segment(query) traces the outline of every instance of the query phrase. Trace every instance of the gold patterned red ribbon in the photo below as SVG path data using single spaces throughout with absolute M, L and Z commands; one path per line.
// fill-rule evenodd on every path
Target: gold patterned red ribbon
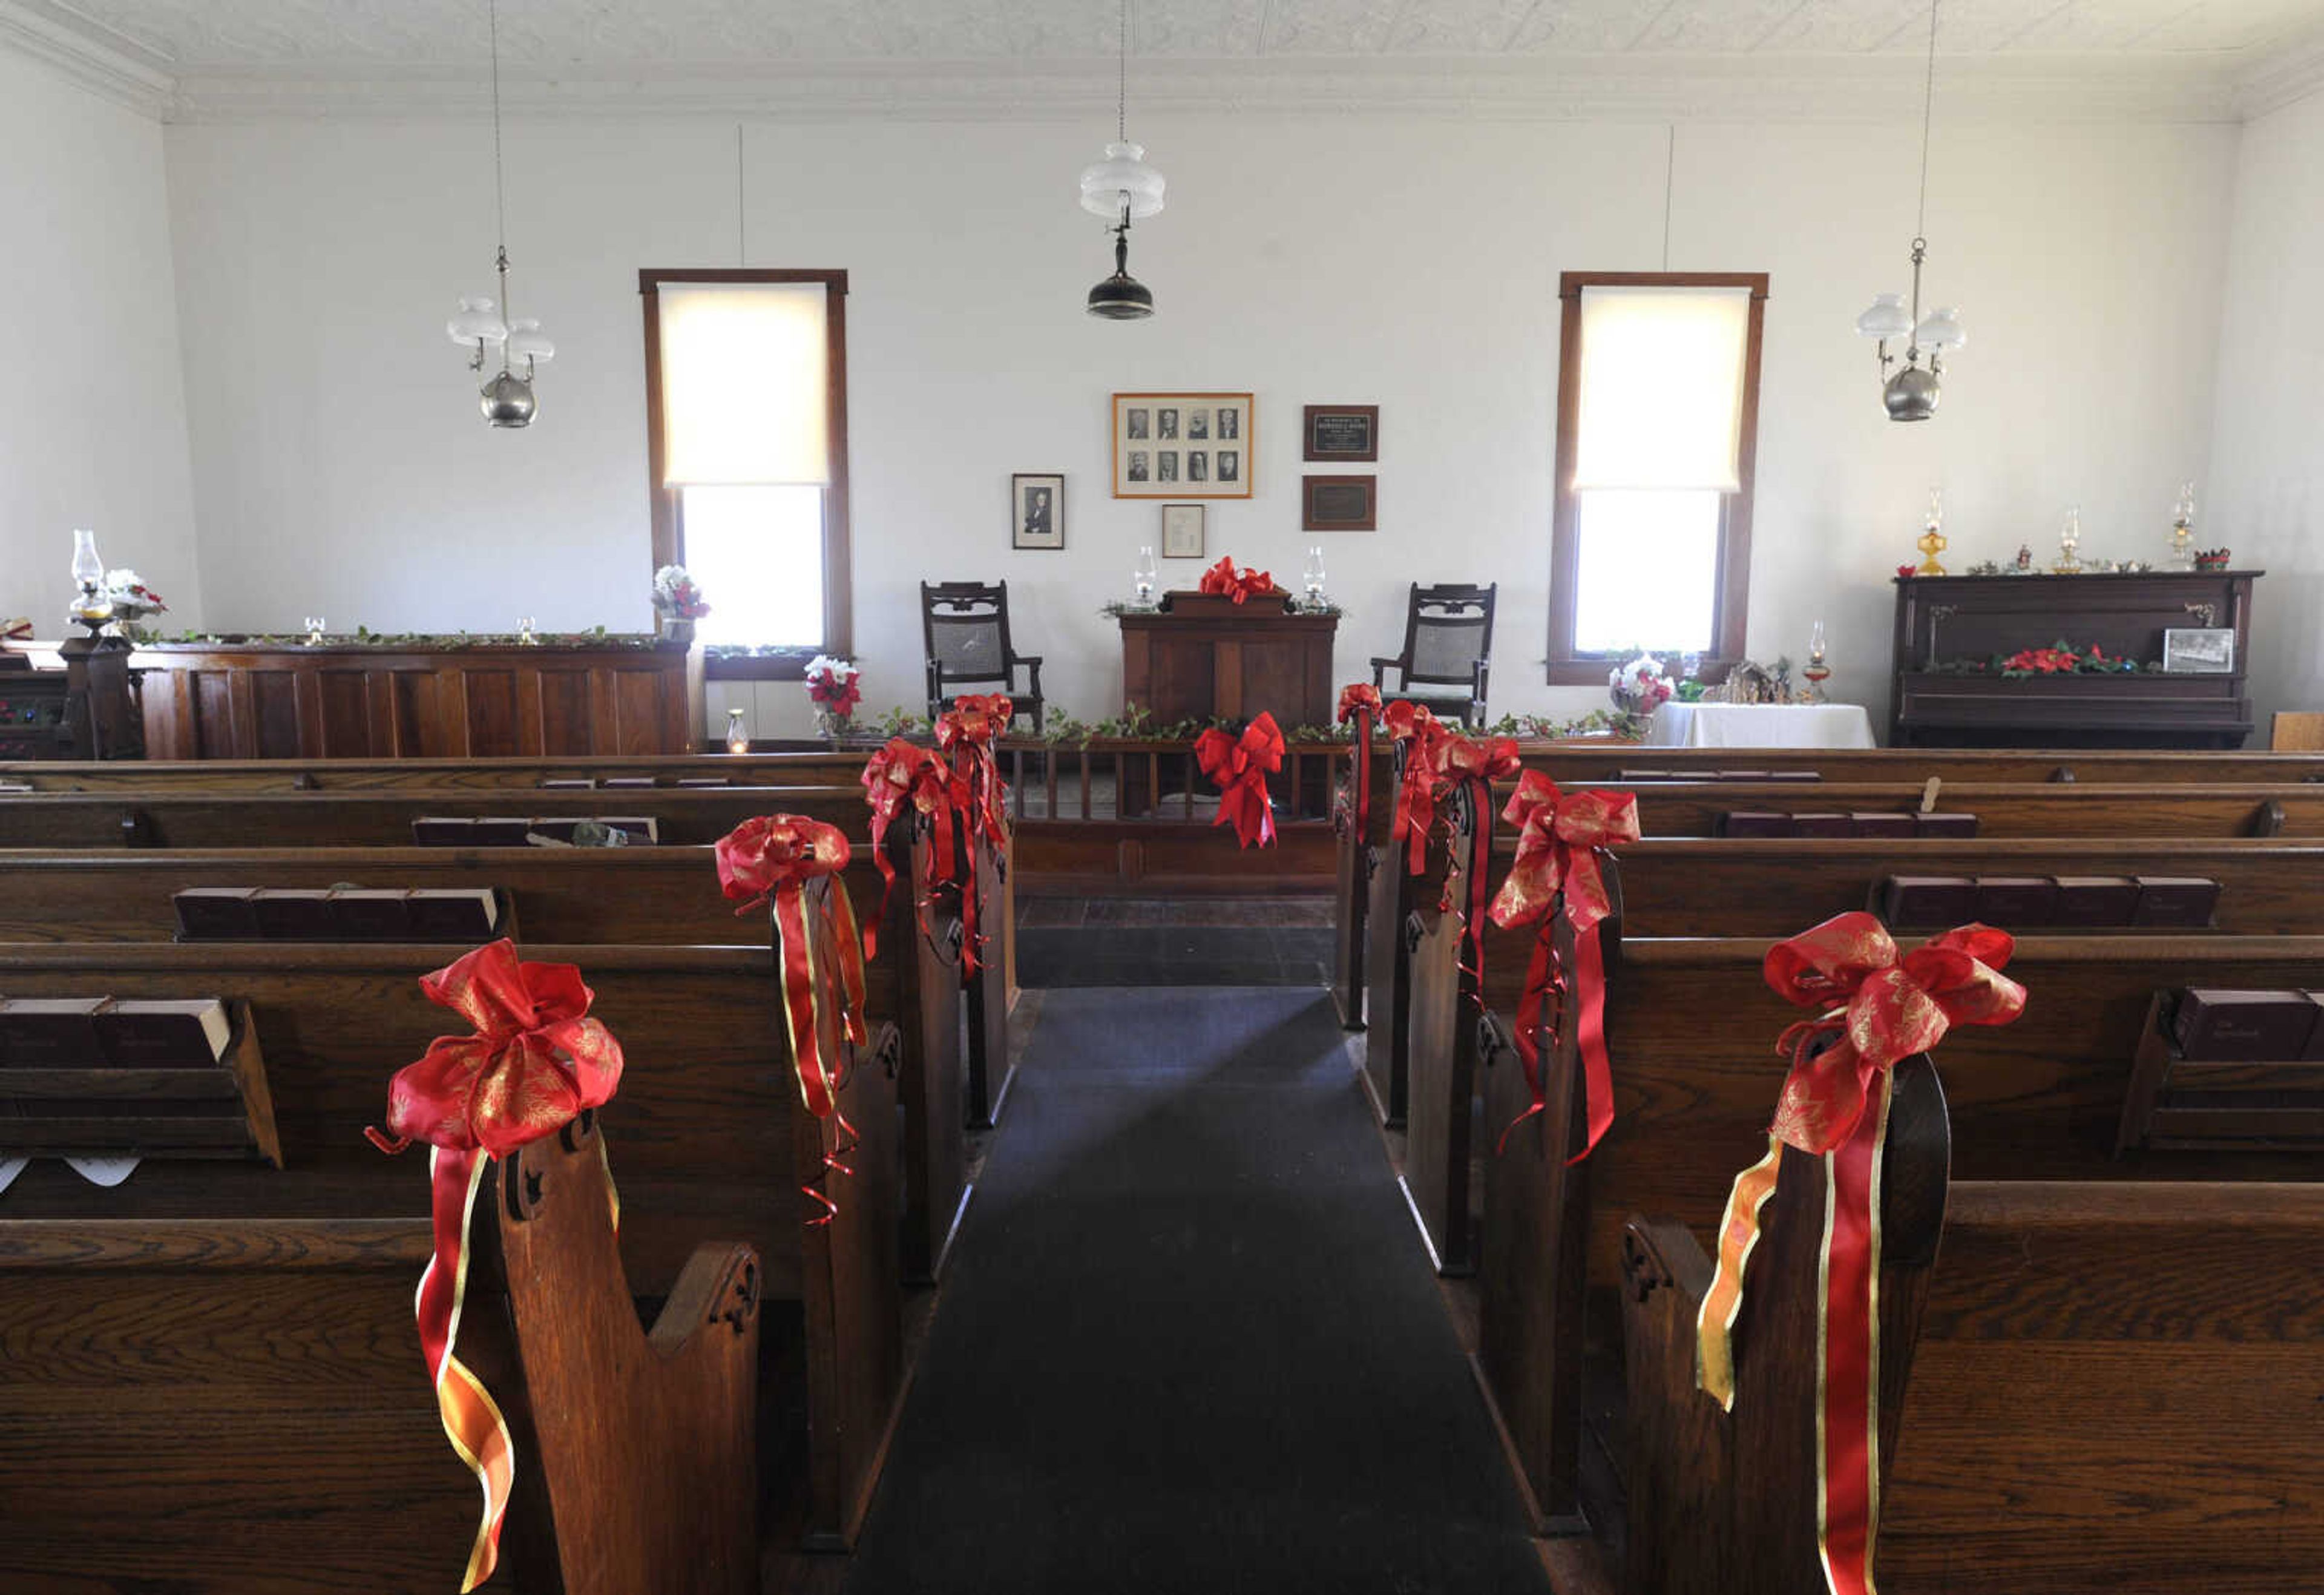
M 1546 998 L 1565 979 L 1555 954 L 1553 909 L 1561 910 L 1575 933 L 1576 1044 L 1583 1072 L 1587 1132 L 1584 1146 L 1572 1161 L 1587 1157 L 1607 1132 L 1615 1116 L 1610 1064 L 1604 1038 L 1605 975 L 1600 927 L 1613 908 L 1600 861 L 1600 850 L 1641 838 L 1636 794 L 1590 789 L 1565 795 L 1543 771 L 1525 770 L 1500 817 L 1519 828 L 1515 859 L 1489 909 L 1492 921 L 1504 929 L 1531 923 L 1538 927 L 1517 1014 L 1516 1043 L 1533 1093 L 1533 1102 L 1501 1135 L 1547 1108 L 1546 1082 L 1536 1038 Z
M 1286 742 L 1270 713 L 1262 712 L 1239 736 L 1214 727 L 1197 737 L 1194 751 L 1198 764 L 1221 789 L 1220 811 L 1213 825 L 1233 824 L 1241 847 L 1273 844 L 1277 837 L 1266 778 L 1281 768 Z
M 965 785 L 965 798 L 954 803 L 964 826 L 962 871 L 963 965 L 973 975 L 981 965 L 982 938 L 978 927 L 978 840 L 980 834 L 999 860 L 1008 853 L 1009 833 L 1005 818 L 1006 790 L 998 769 L 997 742 L 1013 721 L 1013 703 L 1005 694 L 964 696 L 936 722 L 935 737 L 938 750 L 950 755 L 952 774 Z
M 1508 737 L 1491 737 L 1478 741 L 1448 732 L 1434 750 L 1434 787 L 1438 801 L 1456 793 L 1467 793 L 1473 819 L 1472 853 L 1467 866 L 1471 902 L 1462 917 L 1462 945 L 1466 949 L 1480 1008 L 1484 1007 L 1482 936 L 1490 893 L 1489 865 L 1493 817 L 1491 782 L 1518 774 L 1522 765 L 1517 742 Z M 1448 876 L 1440 912 L 1451 908 L 1453 882 Z
M 1198 589 L 1204 595 L 1230 596 L 1236 606 L 1244 604 L 1250 596 L 1268 596 L 1277 591 L 1268 572 L 1248 568 L 1238 571 L 1231 556 L 1222 556 L 1218 563 L 1205 571 L 1200 579 Z
M 1427 848 L 1435 821 L 1437 789 L 1437 758 L 1439 747 L 1451 733 L 1425 705 L 1401 699 L 1386 706 L 1380 719 L 1393 746 L 1400 751 L 1402 764 L 1390 842 L 1405 846 L 1407 874 L 1425 873 Z
M 803 1104 L 813 1117 L 835 1120 L 839 1133 L 815 1181 L 801 1190 L 823 1210 L 810 1223 L 827 1224 L 838 1210 L 822 1185 L 824 1172 L 853 1173 L 844 1160 L 855 1143 L 856 1132 L 838 1106 L 846 1068 L 845 1047 L 865 1044 L 865 979 L 860 939 L 844 874 L 853 853 L 846 837 L 834 825 L 797 816 L 779 815 L 749 818 L 715 845 L 722 891 L 748 909 L 771 905 L 775 955 L 788 1033 Z M 806 887 L 818 877 L 832 882 L 822 901 L 837 969 L 822 968 L 816 956 Z M 824 1046 L 825 1017 L 835 1000 L 843 1041 L 835 1055 Z
M 414 1306 L 419 1332 L 446 1435 L 483 1489 L 483 1513 L 464 1572 L 464 1593 L 492 1576 L 514 1474 L 514 1448 L 505 1420 L 484 1383 L 456 1355 L 468 1273 L 467 1235 L 476 1194 L 490 1162 L 553 1132 L 613 1095 L 623 1066 L 620 1046 L 600 1022 L 586 1016 L 593 996 L 575 965 L 523 962 L 505 937 L 472 952 L 420 981 L 423 993 L 471 1024 L 473 1035 L 436 1038 L 420 1060 L 397 1072 L 390 1083 L 386 1132 L 365 1130 L 374 1143 L 392 1154 L 418 1140 L 430 1143 L 432 1257 L 421 1280 Z
M 1874 915 L 1859 911 L 1839 916 L 1770 949 L 1764 966 L 1766 982 L 1789 1001 L 1822 1011 L 1784 1030 L 1776 1049 L 1791 1060 L 1764 1158 L 1737 1177 L 1721 1221 L 1716 1271 L 1698 1314 L 1697 1382 L 1730 1411 L 1736 1388 L 1732 1337 L 1765 1205 L 1776 1189 L 1785 1145 L 1823 1158 L 1828 1177 L 1819 1282 L 1817 1435 L 1819 1552 L 1831 1595 L 1873 1595 L 1879 1495 L 1877 1286 L 1880 1242 L 1879 1184 L 1895 1064 L 1933 1048 L 1954 1024 L 2000 1025 L 2015 1021 L 2026 1005 L 2025 989 L 1999 973 L 2015 948 L 2006 932 L 1975 924 L 1943 934 L 1903 956 Z
M 1379 720 L 1383 704 L 1378 688 L 1364 682 L 1343 687 L 1337 704 L 1336 724 L 1356 723 L 1352 736 L 1354 824 L 1359 846 L 1369 839 L 1371 789 L 1370 750 L 1373 727 Z
M 897 737 L 870 757 L 860 778 L 872 812 L 870 832 L 874 860 L 885 883 L 879 921 L 885 920 L 897 874 L 886 838 L 891 823 L 908 807 L 926 817 L 929 847 L 926 884 L 931 888 L 957 879 L 955 814 L 972 802 L 969 782 L 953 773 L 932 751 Z M 877 922 L 863 927 L 863 945 L 866 956 L 877 956 Z

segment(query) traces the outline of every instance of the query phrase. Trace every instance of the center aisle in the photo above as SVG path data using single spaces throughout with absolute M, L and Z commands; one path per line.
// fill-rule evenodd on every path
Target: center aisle
M 1358 1085 L 1327 994 L 1310 988 L 1056 988 L 1043 993 L 1019 1073 L 955 1251 L 907 1411 L 844 1587 L 849 1595 L 1076 1595 L 1545 1591 L 1549 1588 L 1480 1401 Z

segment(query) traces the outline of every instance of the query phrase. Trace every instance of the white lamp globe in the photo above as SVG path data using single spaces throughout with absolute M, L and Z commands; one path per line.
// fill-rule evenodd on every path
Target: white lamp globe
M 1902 337 L 1913 331 L 1913 318 L 1900 293 L 1883 293 L 1857 318 L 1856 328 L 1861 336 L 1883 339 Z
M 507 353 L 512 361 L 523 360 L 537 364 L 548 362 L 555 356 L 554 343 L 541 333 L 540 320 L 533 318 L 519 318 L 510 322 L 507 337 Z
M 1130 220 L 1141 220 L 1160 212 L 1164 208 L 1165 178 L 1143 160 L 1144 148 L 1136 143 L 1118 142 L 1107 144 L 1105 159 L 1084 169 L 1080 179 L 1082 208 L 1113 222 L 1120 220 L 1126 196 Z
M 483 345 L 498 346 L 508 337 L 507 328 L 496 312 L 494 300 L 489 297 L 464 297 L 461 300 L 459 312 L 446 324 L 451 341 L 465 346 Z
M 1955 307 L 1939 308 L 1921 321 L 1914 335 L 1914 342 L 1923 347 L 1939 350 L 1957 349 L 1965 346 L 1966 333 Z

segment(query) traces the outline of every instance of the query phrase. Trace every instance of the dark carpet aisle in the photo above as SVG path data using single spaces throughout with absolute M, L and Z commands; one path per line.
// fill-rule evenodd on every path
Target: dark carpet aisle
M 1308 988 L 1060 988 L 1044 992 L 1019 1074 L 973 1200 L 877 1501 L 844 1586 L 849 1595 L 1347 1595 L 1548 1590 L 1493 1435 L 1351 1068 L 1327 993 Z

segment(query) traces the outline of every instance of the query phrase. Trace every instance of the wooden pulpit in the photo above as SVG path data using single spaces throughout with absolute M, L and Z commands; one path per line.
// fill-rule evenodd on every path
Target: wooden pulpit
M 1269 712 L 1281 728 L 1329 724 L 1333 717 L 1333 654 L 1338 615 L 1290 613 L 1286 594 L 1250 597 L 1240 605 L 1225 595 L 1174 591 L 1152 612 L 1125 612 L 1121 616 L 1125 700 L 1163 724 L 1214 718 L 1239 723 Z

